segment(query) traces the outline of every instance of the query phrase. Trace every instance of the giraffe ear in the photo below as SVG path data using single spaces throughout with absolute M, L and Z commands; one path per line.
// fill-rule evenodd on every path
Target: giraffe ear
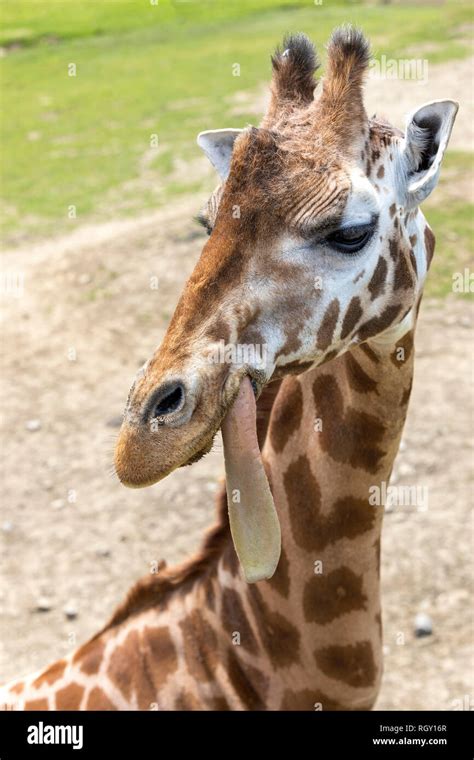
M 450 100 L 438 100 L 426 104 L 414 112 L 408 119 L 404 146 L 402 153 L 402 185 L 400 202 L 408 208 L 417 206 L 425 200 L 436 186 L 439 178 L 441 163 L 447 146 L 458 109 L 458 103 Z
M 200 133 L 197 138 L 197 143 L 207 156 L 214 167 L 222 179 L 225 180 L 229 173 L 232 154 L 234 143 L 239 134 L 244 130 L 241 129 L 221 129 L 205 131 Z

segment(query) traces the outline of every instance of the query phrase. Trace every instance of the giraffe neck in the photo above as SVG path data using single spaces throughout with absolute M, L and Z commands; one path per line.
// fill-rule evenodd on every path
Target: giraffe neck
M 413 331 L 403 337 L 362 345 L 321 367 L 277 383 L 261 403 L 260 437 L 265 439 L 263 454 L 282 527 L 282 558 L 273 579 L 250 586 L 243 580 L 225 521 L 208 539 L 207 559 L 191 562 L 192 572 L 170 569 L 167 579 L 156 584 L 149 579 L 139 584 L 101 633 L 67 657 L 37 674 L 4 687 L 0 701 L 23 709 L 368 709 L 376 700 L 381 674 L 381 629 L 379 575 L 380 539 L 383 507 L 369 504 L 370 489 L 388 481 L 400 440 L 410 392 L 413 367 Z
M 411 387 L 413 367 L 413 331 L 396 340 L 361 345 L 324 366 L 283 381 L 273 408 L 263 453 L 281 523 L 283 551 L 278 569 L 272 580 L 249 587 L 241 577 L 229 546 L 220 562 L 216 610 L 234 641 L 234 653 L 263 704 L 271 709 L 299 709 L 370 708 L 378 693 L 382 667 L 382 652 L 379 565 L 383 506 L 372 505 L 377 488 L 388 482 L 401 437 Z

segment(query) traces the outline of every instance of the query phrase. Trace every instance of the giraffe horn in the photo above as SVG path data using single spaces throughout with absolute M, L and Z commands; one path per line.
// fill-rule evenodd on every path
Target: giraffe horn
M 309 105 L 313 100 L 313 95 L 316 84 L 314 74 L 320 65 L 313 45 L 306 35 L 299 33 L 285 36 L 282 47 L 277 48 L 272 58 L 272 74 L 270 102 L 261 126 L 265 128 L 271 128 L 280 118 L 284 117 L 296 108 L 300 108 Z
M 279 521 L 264 468 L 258 444 L 256 425 L 256 402 L 249 377 L 243 377 L 236 400 L 221 424 L 224 447 L 228 509 L 230 526 L 235 548 L 247 582 L 251 583 L 272 577 L 278 564 L 281 551 L 281 534 Z
M 314 124 L 316 129 L 327 134 L 329 140 L 333 137 L 338 144 L 343 143 L 346 148 L 355 143 L 363 125 L 368 121 L 363 102 L 363 82 L 371 56 L 369 43 L 361 31 L 349 24 L 335 29 L 328 45 L 327 69 L 322 85 L 320 97 L 314 103 Z

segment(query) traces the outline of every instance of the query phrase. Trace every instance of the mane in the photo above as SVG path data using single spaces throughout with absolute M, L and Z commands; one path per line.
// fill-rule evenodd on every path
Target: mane
M 201 546 L 195 554 L 181 563 L 168 568 L 164 562 L 160 563 L 157 574 L 152 574 L 142 577 L 129 591 L 123 603 L 118 606 L 107 623 L 93 638 L 94 639 L 113 627 L 117 626 L 133 615 L 158 606 L 163 607 L 169 596 L 179 590 L 188 589 L 191 585 L 214 567 L 230 539 L 230 534 L 225 486 L 223 484 L 216 498 L 217 519 L 204 536 Z

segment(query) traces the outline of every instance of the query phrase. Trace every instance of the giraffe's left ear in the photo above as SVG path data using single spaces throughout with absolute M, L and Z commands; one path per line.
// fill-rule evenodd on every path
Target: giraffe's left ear
M 197 138 L 197 143 L 207 156 L 214 167 L 220 176 L 222 180 L 226 179 L 229 173 L 234 143 L 236 139 L 243 130 L 241 129 L 221 129 L 205 131 L 200 133 Z
M 458 103 L 450 100 L 438 100 L 426 104 L 414 112 L 408 119 L 404 146 L 401 155 L 402 163 L 400 195 L 400 203 L 408 208 L 412 208 L 423 202 L 433 190 L 438 182 L 441 164 L 449 139 L 458 109 Z

